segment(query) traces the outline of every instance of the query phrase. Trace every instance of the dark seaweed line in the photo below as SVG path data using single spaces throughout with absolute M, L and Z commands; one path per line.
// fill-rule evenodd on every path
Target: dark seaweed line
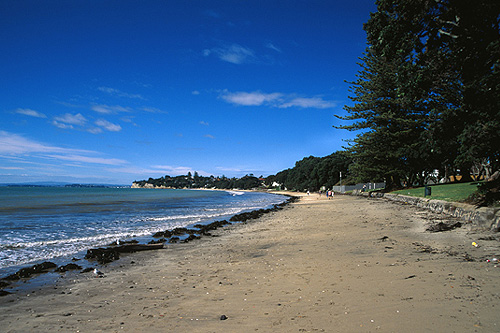
M 212 236 L 210 232 L 226 225 L 230 225 L 233 223 L 246 223 L 247 221 L 257 219 L 268 213 L 280 210 L 289 204 L 298 201 L 300 197 L 290 196 L 287 200 L 282 203 L 273 205 L 273 208 L 255 210 L 234 215 L 229 220 L 217 221 L 207 224 L 197 224 L 192 227 L 196 229 L 180 227 L 153 234 L 152 237 L 160 239 L 153 240 L 146 244 L 140 244 L 135 240 L 110 244 L 104 248 L 88 249 L 84 259 L 91 261 L 95 260 L 98 264 L 103 265 L 119 259 L 121 253 L 131 253 L 139 251 L 162 249 L 164 243 L 187 243 L 195 239 L 199 239 L 203 236 Z M 59 266 L 49 261 L 20 269 L 15 273 L 0 279 L 0 296 L 4 296 L 11 293 L 2 289 L 11 285 L 11 281 L 16 281 L 22 279 L 28 279 L 36 275 L 53 271 L 55 272 L 62 273 L 72 270 L 82 270 L 80 273 L 92 272 L 93 268 L 88 268 L 82 269 L 82 267 L 74 263 Z

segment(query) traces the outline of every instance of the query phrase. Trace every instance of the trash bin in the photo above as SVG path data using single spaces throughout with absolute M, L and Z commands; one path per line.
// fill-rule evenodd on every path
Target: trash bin
M 424 197 L 431 196 L 431 187 L 427 185 L 425 185 L 424 188 Z

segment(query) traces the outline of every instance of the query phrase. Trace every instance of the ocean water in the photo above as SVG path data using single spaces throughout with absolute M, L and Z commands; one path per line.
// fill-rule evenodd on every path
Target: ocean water
M 111 188 L 45 187 L 0 187 L 0 277 L 10 274 L 20 267 L 46 260 L 58 262 L 77 257 L 82 258 L 87 249 L 129 239 L 150 240 L 150 235 L 158 231 L 218 220 L 226 219 L 240 212 L 268 207 L 286 201 L 284 196 L 253 192 L 190 190 Z

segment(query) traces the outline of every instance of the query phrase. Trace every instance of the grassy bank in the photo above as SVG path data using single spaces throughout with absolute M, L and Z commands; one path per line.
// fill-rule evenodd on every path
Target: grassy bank
M 434 185 L 430 186 L 431 190 L 431 196 L 427 196 L 427 198 L 446 201 L 455 202 L 462 202 L 466 200 L 469 196 L 477 190 L 478 182 L 474 182 L 470 183 L 460 183 L 444 184 Z M 391 192 L 395 194 L 407 195 L 415 197 L 424 197 L 425 192 L 424 187 L 420 187 L 416 188 L 410 188 Z

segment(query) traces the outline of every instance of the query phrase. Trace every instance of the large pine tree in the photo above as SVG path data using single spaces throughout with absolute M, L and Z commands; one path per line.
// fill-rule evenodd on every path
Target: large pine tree
M 419 174 L 428 168 L 422 147 L 419 143 L 421 137 L 426 128 L 427 109 L 422 102 L 422 88 L 423 75 L 416 50 L 422 49 L 421 20 L 425 7 L 415 7 L 412 1 L 377 1 L 378 11 L 372 14 L 369 21 L 364 25 L 367 36 L 368 46 L 360 64 L 362 68 L 356 81 L 352 83 L 354 96 L 350 99 L 356 104 L 344 107 L 350 115 L 341 118 L 345 120 L 355 120 L 353 124 L 339 127 L 350 131 L 363 130 L 350 144 L 349 150 L 354 154 L 355 163 L 352 170 L 356 173 L 359 181 L 375 181 L 386 180 L 388 188 L 397 187 L 408 174 Z
M 494 0 L 472 1 L 458 0 L 438 1 L 439 13 L 435 20 L 438 25 L 432 44 L 434 51 L 439 56 L 434 56 L 433 62 L 440 63 L 441 70 L 451 75 L 447 81 L 442 83 L 441 89 L 447 90 L 446 94 L 449 101 L 453 102 L 454 108 L 441 112 L 440 121 L 454 124 L 450 131 L 442 133 L 440 137 L 447 136 L 452 139 L 452 146 L 456 147 L 456 155 L 453 161 L 455 167 L 461 169 L 464 180 L 469 180 L 470 168 L 474 165 L 488 165 L 495 170 L 499 168 L 500 136 L 500 1 Z M 436 124 L 445 128 L 451 125 Z
M 398 187 L 403 179 L 412 184 L 425 182 L 434 169 L 451 172 L 460 170 L 464 180 L 469 177 L 471 166 L 483 163 L 498 168 L 500 139 L 500 62 L 499 24 L 500 16 L 500 1 L 492 0 L 476 1 L 454 0 L 378 0 L 376 10 L 364 26 L 367 36 L 367 46 L 356 81 L 351 82 L 354 105 L 345 107 L 349 116 L 339 118 L 355 122 L 338 128 L 360 132 L 348 148 L 355 162 L 351 169 L 360 181 L 386 179 L 388 188 Z

